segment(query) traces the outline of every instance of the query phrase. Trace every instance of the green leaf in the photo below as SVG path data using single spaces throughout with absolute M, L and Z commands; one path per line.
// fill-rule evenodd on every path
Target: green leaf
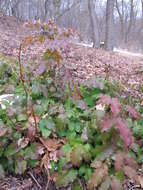
M 71 160 L 70 155 L 71 157 L 72 146 L 71 148 L 70 144 L 67 144 L 63 145 L 62 149 L 63 151 L 67 162 L 70 162 Z
M 56 126 L 60 129 L 64 128 L 67 122 L 67 120 L 65 114 L 59 114 L 56 118 Z
M 70 152 L 72 150 L 72 146 L 71 148 L 70 144 L 65 144 L 65 146 L 64 144 L 62 148 L 65 154 L 68 152 Z
M 39 126 L 40 128 L 44 128 L 44 127 L 54 131 L 55 133 L 55 124 L 52 118 L 47 116 L 46 118 L 40 121 Z
M 6 152 L 5 150 L 4 154 L 8 159 L 11 155 L 12 157 L 16 152 L 17 154 L 18 150 L 16 146 L 17 145 L 11 144 L 6 148 Z
M 77 122 L 75 127 L 75 131 L 78 133 L 82 132 L 81 131 L 81 126 L 79 122 Z
M 75 123 L 73 122 L 69 122 L 68 127 L 70 131 L 74 131 L 75 129 Z
M 27 161 L 23 160 L 24 161 L 16 161 L 15 172 L 16 174 L 20 174 L 24 173 L 27 168 Z
M 83 149 L 84 150 L 83 153 L 83 158 L 85 162 L 90 162 L 91 160 L 91 153 L 90 152 L 91 148 L 89 144 L 86 144 Z
M 133 127 L 133 122 L 131 118 L 128 118 L 126 119 L 127 125 L 130 129 L 131 128 Z
M 83 148 L 84 148 L 83 145 L 79 144 L 77 144 L 73 149 L 71 152 L 71 161 L 73 165 L 74 166 L 75 166 L 79 167 L 82 162 L 83 158 L 84 151 Z
M 35 104 L 37 105 L 34 105 L 34 110 L 36 114 L 41 116 L 45 114 L 45 113 L 48 109 L 48 104 L 49 104 L 48 100 L 44 100 L 46 99 L 42 100 L 43 101 L 37 104 L 39 105 Z
M 50 130 L 46 128 L 42 128 L 41 130 L 42 136 L 46 138 L 50 136 L 51 134 L 51 130 Z
M 89 168 L 86 168 L 84 177 L 86 181 L 87 182 L 92 175 L 92 169 L 88 167 Z
M 82 183 L 80 183 L 77 179 L 72 186 L 72 190 L 82 190 L 83 188 L 82 187 Z
M 124 174 L 122 170 L 119 170 L 116 174 L 117 179 L 121 181 L 125 180 L 124 179 Z
M 2 165 L 0 163 L 0 179 L 3 179 L 5 176 L 5 172 Z
M 56 117 L 55 121 L 56 125 L 56 130 L 58 135 L 62 137 L 62 136 L 66 136 L 66 130 L 67 118 L 65 114 L 60 114 Z
M 0 158 L 2 156 L 4 149 L 5 148 L 0 145 Z
M 20 122 L 27 121 L 27 117 L 26 114 L 19 114 L 17 117 L 17 121 Z
M 75 140 L 76 136 L 76 132 L 74 130 L 73 132 L 69 131 L 68 131 L 66 135 L 67 139 L 70 141 Z
M 41 86 L 40 83 L 36 82 L 33 84 L 32 83 L 31 95 L 33 99 L 35 99 L 39 98 L 42 94 Z
M 80 168 L 79 169 L 79 175 L 82 176 L 86 173 L 86 168 L 87 170 L 86 166 L 82 164 Z
M 71 153 L 71 161 L 73 165 L 79 167 L 83 160 L 86 162 L 89 162 L 91 160 L 90 147 L 87 143 L 85 146 L 81 144 L 76 144 L 72 150 Z
M 111 156 L 112 156 L 113 152 L 114 154 L 115 147 L 113 145 L 109 145 L 107 146 L 103 146 L 99 147 L 99 151 L 95 159 L 92 163 L 91 166 L 93 165 L 94 167 L 94 161 L 95 163 L 98 159 L 99 160 L 103 161 Z
M 36 150 L 37 148 L 36 143 L 34 143 L 32 144 L 24 150 L 24 158 L 27 160 L 37 160 L 39 156 L 37 151 Z
M 55 132 L 56 131 L 55 124 L 52 119 L 51 117 L 46 117 L 46 118 L 40 121 L 39 126 L 40 131 L 42 134 L 42 136 L 46 138 L 50 136 L 52 130 L 53 131 Z
M 35 160 L 29 160 L 28 163 L 29 166 L 33 168 L 39 165 L 39 161 Z
M 20 139 L 22 134 L 20 132 L 16 131 L 14 131 L 13 134 L 13 138 L 16 140 Z
M 88 165 L 82 164 L 80 168 L 79 169 L 79 174 L 80 176 L 84 176 L 85 180 L 88 181 L 92 174 L 92 169 L 88 167 L 90 166 Z
M 66 186 L 74 181 L 77 177 L 78 172 L 75 170 L 74 169 L 67 171 L 63 171 L 61 174 L 60 172 L 56 180 L 56 187 L 59 187 Z

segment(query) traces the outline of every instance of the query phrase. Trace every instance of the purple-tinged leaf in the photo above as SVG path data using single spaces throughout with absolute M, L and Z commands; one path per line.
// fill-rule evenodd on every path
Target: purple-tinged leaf
M 109 129 L 115 125 L 116 124 L 116 120 L 113 118 L 108 118 L 106 116 L 101 125 L 102 131 L 103 132 L 107 131 Z
M 42 75 L 46 70 L 46 68 L 45 64 L 41 64 L 37 69 L 36 72 L 38 75 Z
M 127 109 L 129 113 L 132 118 L 137 119 L 139 118 L 139 113 L 131 106 L 127 106 Z
M 121 107 L 120 103 L 117 98 L 112 98 L 110 105 L 111 109 L 112 112 L 114 117 L 117 117 L 121 111 Z
M 101 126 L 102 132 L 108 131 L 111 127 L 115 126 L 115 128 L 119 131 L 121 139 L 123 140 L 125 147 L 127 147 L 131 145 L 132 143 L 132 135 L 131 131 L 127 126 L 126 122 L 120 118 L 113 118 L 115 117 L 111 118 L 105 117 L 105 118 L 102 123 Z
M 108 105 L 112 104 L 111 103 L 111 99 L 112 100 L 110 96 L 106 95 L 105 95 L 103 96 L 102 96 L 99 100 L 97 104 Z
M 111 185 L 111 189 L 114 190 L 122 190 L 123 188 L 122 189 L 122 184 L 116 177 L 112 177 Z
M 121 111 L 122 110 L 121 107 L 120 103 L 117 98 L 111 98 L 111 97 L 107 95 L 103 95 L 105 96 L 102 96 L 98 102 L 98 104 L 107 105 L 109 105 L 113 114 L 114 117 L 117 117 Z
M 131 131 L 127 126 L 126 122 L 120 118 L 119 119 L 118 117 L 116 126 L 120 133 L 120 136 L 124 143 L 126 147 L 130 146 L 132 143 L 132 135 Z
M 108 174 L 108 169 L 107 165 L 103 164 L 102 165 L 101 167 L 96 169 L 90 178 L 88 182 L 87 189 L 92 190 L 96 187 L 100 185 L 104 180 L 107 176 Z

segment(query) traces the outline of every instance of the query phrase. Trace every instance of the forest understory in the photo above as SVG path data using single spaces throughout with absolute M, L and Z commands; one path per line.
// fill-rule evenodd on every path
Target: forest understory
M 12 80 L 17 77 L 6 76 L 9 78 L 4 85 L 0 83 L 0 94 L 24 93 L 20 89 L 25 85 L 27 89 L 33 82 L 30 92 L 35 105 L 35 109 L 39 109 L 38 105 L 41 100 L 43 108 L 46 101 L 49 101 L 48 113 L 44 110 L 33 111 L 27 120 L 24 112 L 17 113 L 20 117 L 16 116 L 17 122 L 13 117 L 13 111 L 9 110 L 8 118 L 4 127 L 0 128 L 0 138 L 8 131 L 8 139 L 11 131 L 4 128 L 9 124 L 9 116 L 13 118 L 10 121 L 15 122 L 16 130 L 21 131 L 23 136 L 19 136 L 15 131 L 14 137 L 19 143 L 23 150 L 33 143 L 38 144 L 38 152 L 42 158 L 41 165 L 45 168 L 41 171 L 38 164 L 34 169 L 25 166 L 25 161 L 21 167 L 21 158 L 30 159 L 24 157 L 26 153 L 21 156 L 17 152 L 12 152 L 14 149 L 4 152 L 5 157 L 11 156 L 20 156 L 16 170 L 18 174 L 13 175 L 6 171 L 5 176 L 7 177 L 1 179 L 3 175 L 3 170 L 1 167 L 2 158 L 0 153 L 0 190 L 56 190 L 85 190 L 89 189 L 100 190 L 106 190 L 107 186 L 114 190 L 122 189 L 125 190 L 143 190 L 143 184 L 142 161 L 143 153 L 142 151 L 143 143 L 139 133 L 143 133 L 143 129 L 138 129 L 143 126 L 143 57 L 129 57 L 113 52 L 109 52 L 102 49 L 98 49 L 80 46 L 75 44 L 72 37 L 67 44 L 62 38 L 60 41 L 53 40 L 40 37 L 40 41 L 32 42 L 33 38 L 32 36 L 39 35 L 39 28 L 34 28 L 31 22 L 29 28 L 25 22 L 19 21 L 14 17 L 2 16 L 0 19 L 0 68 L 4 62 L 11 65 L 12 71 L 17 74 L 18 66 L 18 58 L 23 66 L 20 75 L 20 79 L 14 79 L 16 81 L 14 85 L 18 84 L 17 88 L 12 86 L 14 82 Z M 66 78 L 64 78 L 64 85 L 67 78 L 71 77 L 70 86 L 73 85 L 72 93 L 77 95 L 78 99 L 70 98 L 75 103 L 67 102 L 67 94 L 65 100 L 60 97 L 56 96 L 54 89 L 50 88 L 51 92 L 46 94 L 44 83 L 41 73 L 47 80 L 50 85 L 50 80 L 47 76 L 43 74 L 45 67 L 43 66 L 44 62 L 42 57 L 48 46 L 53 50 L 60 45 L 61 41 L 64 46 L 63 55 L 66 67 L 68 70 Z M 128 155 L 123 144 L 126 146 L 130 145 L 130 132 L 121 131 L 122 126 L 118 129 L 121 137 L 120 141 L 112 129 L 106 137 L 100 131 L 93 132 L 93 129 L 86 134 L 87 126 L 82 132 L 82 127 L 87 125 L 94 116 L 94 110 L 98 104 L 100 100 L 100 111 L 107 108 L 106 118 L 102 120 L 109 123 L 102 127 L 105 133 L 110 127 L 109 118 L 114 117 L 113 123 L 121 123 L 119 116 L 125 119 L 127 116 L 127 121 L 134 133 L 133 141 L 130 152 L 133 158 Z M 71 172 L 69 176 L 65 176 L 65 181 L 69 181 L 69 185 L 61 179 L 57 182 L 57 189 L 54 182 L 57 178 L 57 172 L 50 173 L 46 170 L 56 167 L 60 168 L 61 164 L 67 170 Z M 27 125 L 27 121 L 37 124 L 38 123 L 42 124 L 39 128 L 42 138 L 37 131 L 29 131 L 25 134 L 26 129 L 23 125 Z M 59 125 L 68 119 L 69 130 L 71 134 L 59 127 L 57 134 L 52 119 Z M 69 160 L 69 153 L 72 161 L 64 165 L 63 163 L 64 159 L 59 160 L 63 155 L 60 150 L 63 145 Z M 113 139 L 107 148 L 100 138 L 95 141 L 92 137 L 98 135 L 108 142 L 111 136 L 111 131 L 113 134 Z M 52 162 L 51 166 L 45 164 L 46 156 L 60 161 L 59 166 Z M 92 169 L 86 169 L 89 162 L 99 173 L 99 179 L 90 173 Z M 93 157 L 103 151 L 103 154 L 98 161 L 90 163 L 89 158 Z M 54 54 L 47 52 L 53 56 L 54 61 L 61 62 L 61 57 L 57 52 Z M 22 51 L 19 59 L 19 51 L 20 44 L 25 41 L 25 46 Z M 131 107 L 123 107 L 127 102 L 136 106 L 136 111 Z M 51 127 L 46 131 L 42 130 L 45 122 Z M 93 155 L 90 155 L 95 144 L 99 147 Z M 81 161 L 76 154 L 84 147 L 85 151 L 80 155 Z M 32 72 L 41 75 L 34 81 Z M 28 82 L 24 85 L 21 77 L 25 77 Z M 106 164 L 109 168 L 110 177 L 108 178 Z M 42 86 L 43 95 L 39 94 L 39 89 Z M 32 159 L 37 159 L 37 155 L 31 154 Z M 75 132 L 73 128 L 75 123 L 78 127 Z M 115 160 L 115 165 L 116 175 L 112 165 Z M 78 140 L 74 142 L 72 138 L 72 134 Z M 1 119 L 6 114 L 1 111 Z M 78 90 L 75 84 L 82 85 Z M 89 86 L 94 87 L 95 83 L 97 87 L 93 90 Z M 23 129 L 18 129 L 18 125 L 22 125 Z M 85 140 L 82 144 L 79 136 Z M 85 144 L 88 134 L 89 142 Z M 10 138 L 13 147 L 15 142 Z M 114 97 L 121 99 L 119 103 Z M 19 80 L 21 80 L 22 86 L 19 85 Z M 99 124 L 98 117 L 95 121 Z M 65 133 L 67 133 L 67 140 L 65 137 Z M 37 80 L 41 86 L 37 85 Z M 57 102 L 58 97 L 61 102 Z M 31 165 L 37 163 L 33 161 Z M 104 179 L 107 184 L 103 184 Z M 39 67 L 38 71 L 34 68 Z M 94 101 L 97 105 L 93 106 Z M 84 123 L 79 124 L 80 120 Z M 81 172 L 77 173 L 78 168 Z M 71 111 L 68 110 L 71 105 Z M 91 94 L 87 93 L 88 89 Z M 66 112 L 62 111 L 67 108 Z M 43 120 L 48 117 L 47 121 Z M 90 100 L 88 96 L 92 96 Z M 103 116 L 99 114 L 99 118 Z M 49 141 L 45 141 L 47 137 Z M 118 155 L 118 159 L 114 158 Z M 123 167 L 123 171 L 119 170 Z M 27 171 L 23 174 L 23 170 Z M 97 181 L 95 185 L 93 181 Z M 28 39 L 28 46 L 26 39 Z M 26 166 L 28 162 L 26 159 Z M 84 154 L 88 155 L 87 158 Z M 26 77 L 24 73 L 27 73 Z M 54 141 L 53 143 L 49 139 Z M 118 181 L 122 181 L 122 184 Z

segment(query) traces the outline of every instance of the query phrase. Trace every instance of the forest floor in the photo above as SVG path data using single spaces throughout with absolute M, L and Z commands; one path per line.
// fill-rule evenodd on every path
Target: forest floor
M 140 87 L 143 82 L 143 56 L 136 56 L 126 55 L 122 52 L 108 52 L 101 49 L 95 49 L 91 47 L 85 47 L 78 45 L 70 44 L 71 50 L 68 55 L 67 62 L 73 73 L 73 74 L 78 81 L 83 82 L 87 79 L 97 76 L 110 78 L 111 80 L 115 80 L 120 81 L 122 85 L 124 90 L 122 94 L 124 97 L 125 93 L 135 96 L 133 97 L 139 97 L 142 101 L 143 97 L 143 90 L 140 89 Z M 18 57 L 19 46 L 22 40 L 27 36 L 32 35 L 34 31 L 24 26 L 23 22 L 18 22 L 15 18 L 11 17 L 2 16 L 0 19 L 0 52 L 6 56 Z M 26 49 L 23 53 L 23 63 L 28 61 L 26 60 L 34 59 L 38 58 L 44 51 L 46 46 L 47 46 L 46 42 L 39 46 L 39 43 L 32 45 Z M 22 180 L 18 179 L 22 185 L 26 187 L 26 184 L 29 189 L 36 190 L 36 186 L 32 188 L 32 180 L 36 178 L 32 173 L 27 176 L 26 180 Z M 13 190 L 18 188 L 16 187 L 17 181 L 16 183 L 17 178 L 10 178 L 10 183 L 14 185 Z M 44 177 L 41 177 L 38 183 L 45 183 Z M 3 183 L 7 184 L 9 179 Z
M 140 86 L 143 81 L 143 56 L 134 56 L 134 54 L 128 53 L 124 51 L 110 52 L 105 51 L 101 49 L 95 49 L 90 47 L 86 47 L 79 45 L 73 44 L 70 44 L 71 50 L 68 55 L 67 63 L 69 64 L 75 76 L 79 81 L 83 81 L 87 79 L 95 76 L 104 77 L 108 77 L 114 80 L 120 81 L 124 87 L 125 91 L 131 95 L 138 96 L 142 99 L 143 95 L 140 91 L 141 91 Z M 26 27 L 22 22 L 18 22 L 16 18 L 10 17 L 0 17 L 0 52 L 7 56 L 11 56 L 18 57 L 19 46 L 23 39 L 28 36 L 33 35 L 34 31 Z M 46 42 L 42 44 L 37 43 L 27 48 L 23 51 L 23 61 L 27 62 L 28 59 L 37 59 L 37 61 L 44 51 L 47 46 Z

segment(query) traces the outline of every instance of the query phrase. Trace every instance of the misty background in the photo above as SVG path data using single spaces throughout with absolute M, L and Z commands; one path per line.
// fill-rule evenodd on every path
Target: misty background
M 40 20 L 44 22 L 48 21 L 50 19 L 54 20 L 59 26 L 69 28 L 73 28 L 81 34 L 81 40 L 89 43 L 93 42 L 95 47 L 101 47 L 101 42 L 105 42 L 105 49 L 111 50 L 115 47 L 131 50 L 129 51 L 143 52 L 143 0 L 0 0 L 0 11 L 2 15 L 15 16 L 19 20 Z

